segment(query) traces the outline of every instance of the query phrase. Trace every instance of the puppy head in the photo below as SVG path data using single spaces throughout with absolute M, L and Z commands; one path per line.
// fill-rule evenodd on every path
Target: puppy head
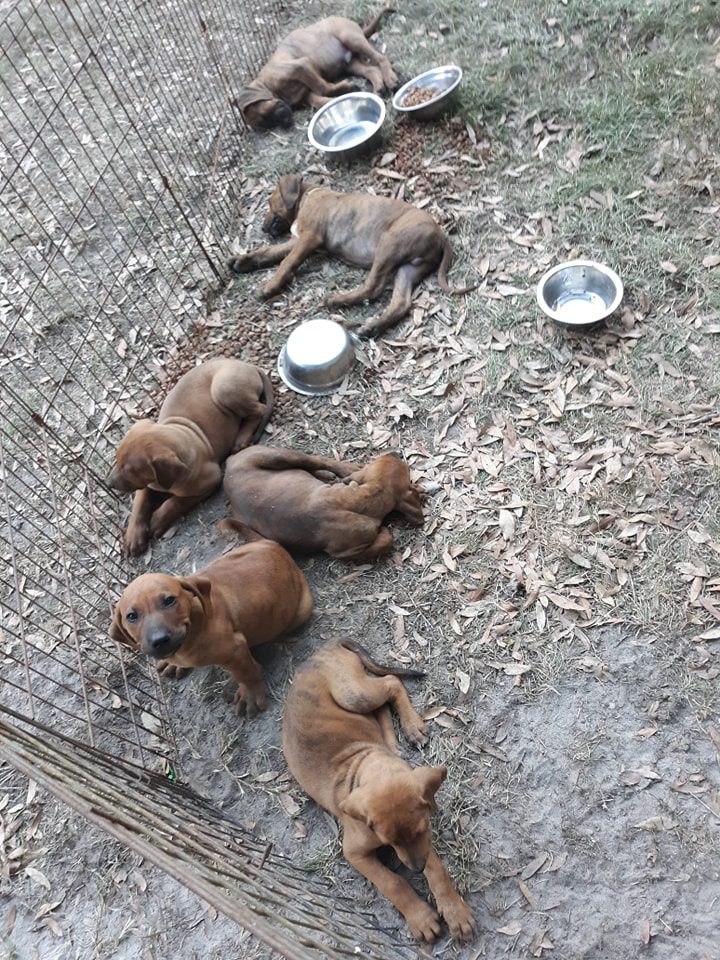
M 278 127 L 286 129 L 292 126 L 293 118 L 292 109 L 288 104 L 276 97 L 270 90 L 260 87 L 248 86 L 242 90 L 235 100 L 235 105 L 239 108 L 246 125 L 255 130 L 266 130 Z
M 263 223 L 263 230 L 274 237 L 278 237 L 288 232 L 297 214 L 297 209 L 301 194 L 303 181 L 299 175 L 287 175 L 281 177 L 269 201 L 269 211 Z
M 110 638 L 157 659 L 166 659 L 176 653 L 187 639 L 193 617 L 207 617 L 210 607 L 210 581 L 202 577 L 179 578 L 159 573 L 149 573 L 139 577 L 127 587 L 116 605 L 110 631 Z
M 118 447 L 115 466 L 108 479 L 108 485 L 125 493 L 142 489 L 152 484 L 163 490 L 170 490 L 184 475 L 186 468 L 174 451 L 162 438 L 161 426 L 149 420 L 141 420 L 134 425 Z
M 393 847 L 399 858 L 411 870 L 423 870 L 431 848 L 429 821 L 430 814 L 436 810 L 434 796 L 447 775 L 447 767 L 409 769 L 384 780 L 356 788 L 339 806 L 340 812 L 365 824 L 383 844 Z

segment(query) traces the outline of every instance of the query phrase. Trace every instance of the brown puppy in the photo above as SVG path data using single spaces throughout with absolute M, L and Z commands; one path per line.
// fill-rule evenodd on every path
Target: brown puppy
M 367 280 L 355 289 L 327 297 L 330 306 L 345 306 L 379 298 L 392 280 L 393 288 L 390 304 L 380 317 L 367 322 L 358 332 L 361 337 L 377 336 L 406 315 L 411 308 L 413 291 L 425 276 L 437 269 L 439 286 L 444 292 L 466 293 L 473 287 L 451 290 L 446 275 L 452 261 L 452 248 L 446 235 L 429 214 L 403 201 L 361 193 L 340 193 L 324 187 L 306 188 L 300 176 L 290 175 L 281 178 L 270 200 L 270 210 L 263 228 L 275 237 L 290 231 L 294 236 L 285 242 L 260 248 L 248 254 L 230 259 L 228 266 L 236 272 L 246 272 L 278 264 L 278 269 L 261 290 L 262 298 L 273 297 L 286 285 L 300 265 L 312 254 L 321 248 L 349 263 L 369 269 Z
M 243 451 L 228 459 L 223 486 L 237 520 L 223 521 L 223 526 L 233 528 L 250 540 L 265 537 L 276 541 L 291 550 L 302 552 L 324 551 L 336 558 L 366 560 L 388 553 L 393 547 L 393 534 L 381 524 L 388 514 L 397 509 L 413 524 L 422 525 L 424 519 L 419 494 L 411 482 L 408 466 L 395 455 L 383 455 L 365 467 L 282 448 L 259 447 Z M 315 476 L 318 471 L 324 471 L 343 479 L 342 483 L 327 483 Z
M 136 491 L 129 523 L 123 538 L 126 551 L 133 556 L 146 548 L 149 538 L 161 535 L 194 506 L 206 498 L 219 486 L 221 479 L 220 464 L 228 455 L 258 440 L 271 416 L 273 405 L 273 391 L 268 376 L 256 367 L 239 360 L 222 358 L 206 362 L 184 375 L 169 393 L 160 410 L 157 423 L 144 419 L 134 424 L 120 444 L 116 454 L 116 465 L 108 480 L 110 486 L 125 492 Z
M 283 749 L 292 774 L 314 801 L 341 820 L 343 831 L 343 853 L 347 860 L 379 889 L 404 916 L 414 937 L 431 942 L 440 934 L 439 915 L 420 898 L 408 882 L 382 865 L 374 851 L 389 844 L 409 869 L 423 870 L 438 908 L 455 939 L 466 939 L 473 933 L 474 919 L 431 845 L 429 816 L 436 809 L 434 796 L 446 776 L 447 767 L 413 769 L 400 758 L 389 706 L 395 706 L 404 735 L 417 746 L 425 742 L 426 725 L 414 710 L 398 677 L 423 674 L 375 665 L 360 646 L 347 642 L 325 647 L 297 672 L 287 697 L 283 725 Z M 361 662 L 381 679 L 372 679 L 363 672 Z
M 182 676 L 188 668 L 218 665 L 230 671 L 238 684 L 235 700 L 238 712 L 253 716 L 265 708 L 267 702 L 261 668 L 250 652 L 251 647 L 271 641 L 301 626 L 311 616 L 312 596 L 304 576 L 287 552 L 276 543 L 265 541 L 243 546 L 226 554 L 192 576 L 176 577 L 161 573 L 148 573 L 137 578 L 126 588 L 116 606 L 110 632 L 112 638 L 154 658 L 161 673 L 172 676 Z
M 242 90 L 235 101 L 246 123 L 254 129 L 266 129 L 277 126 L 288 127 L 292 124 L 292 110 L 307 105 L 319 108 L 332 97 L 358 89 L 351 81 L 332 82 L 346 73 L 367 79 L 377 94 L 385 87 L 393 89 L 398 81 L 387 58 L 378 52 L 367 40 L 377 31 L 382 16 L 388 10 L 383 10 L 364 28 L 343 17 L 329 17 L 309 26 L 295 30 L 282 40 L 256 78 Z

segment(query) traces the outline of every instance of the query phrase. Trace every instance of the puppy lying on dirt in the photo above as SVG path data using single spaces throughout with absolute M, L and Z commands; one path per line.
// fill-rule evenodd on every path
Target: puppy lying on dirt
M 150 538 L 160 536 L 193 507 L 205 499 L 219 486 L 222 474 L 220 464 L 228 454 L 242 449 L 260 438 L 272 414 L 274 393 L 268 376 L 253 365 L 239 360 L 222 358 L 206 362 L 184 375 L 170 392 L 161 407 L 157 423 L 147 419 L 136 422 L 121 442 L 116 454 L 116 465 L 108 480 L 110 486 L 125 492 L 136 491 L 130 518 L 123 540 L 128 555 L 143 553 Z
M 380 317 L 367 322 L 358 332 L 361 337 L 378 336 L 410 312 L 413 290 L 425 276 L 437 269 L 440 288 L 449 293 L 467 293 L 472 287 L 451 290 L 447 281 L 447 272 L 452 262 L 452 248 L 446 235 L 429 214 L 403 201 L 361 193 L 340 193 L 324 187 L 307 188 L 299 175 L 287 175 L 280 179 L 270 199 L 270 209 L 263 228 L 275 238 L 290 231 L 293 236 L 283 243 L 264 247 L 229 261 L 230 270 L 240 273 L 281 264 L 261 290 L 261 296 L 266 299 L 279 293 L 305 259 L 320 249 L 349 263 L 369 269 L 367 280 L 355 289 L 327 297 L 329 306 L 345 306 L 378 299 L 392 281 L 393 289 L 389 305 Z
M 399 716 L 401 728 L 410 741 L 421 746 L 426 740 L 426 726 L 413 708 L 398 676 L 423 676 L 417 672 L 378 666 L 358 644 L 348 642 L 323 648 L 296 673 L 286 701 L 283 726 L 283 747 L 289 768 L 304 790 L 322 807 L 340 819 L 343 827 L 343 851 L 345 858 L 386 896 L 405 918 L 414 937 L 431 943 L 440 934 L 439 914 L 418 896 L 408 882 L 382 865 L 374 852 L 383 845 L 392 846 L 402 863 L 412 870 L 423 870 L 440 914 L 445 918 L 452 937 L 461 941 L 471 936 L 474 925 L 472 913 L 456 889 L 431 844 L 429 816 L 436 809 L 434 796 L 447 774 L 447 768 L 412 768 L 400 758 L 389 706 L 393 705 Z M 362 665 L 378 675 L 378 680 L 366 676 Z
M 224 488 L 236 519 L 222 521 L 222 529 L 234 529 L 250 541 L 263 537 L 276 541 L 297 552 L 326 552 L 335 558 L 365 560 L 388 553 L 393 547 L 393 534 L 381 523 L 390 512 L 399 511 L 413 524 L 422 525 L 424 519 L 419 494 L 411 482 L 407 465 L 395 455 L 384 455 L 364 467 L 283 448 L 258 447 L 240 452 L 227 461 Z M 341 478 L 342 483 L 327 483 L 315 476 L 319 471 Z
M 292 123 L 292 111 L 306 105 L 318 108 L 335 96 L 357 90 L 356 84 L 348 80 L 336 81 L 340 76 L 349 74 L 367 79 L 375 93 L 380 93 L 384 88 L 393 89 L 399 82 L 387 58 L 376 50 L 368 40 L 377 30 L 386 10 L 382 10 L 365 28 L 343 17 L 332 16 L 306 27 L 295 30 L 282 40 L 256 78 L 240 92 L 235 101 L 249 127 L 260 130 L 278 126 L 289 127 Z
M 253 716 L 265 709 L 267 702 L 261 667 L 250 653 L 250 648 L 273 640 L 300 627 L 312 613 L 312 597 L 305 577 L 287 552 L 276 543 L 264 541 L 243 546 L 222 556 L 191 577 L 176 577 L 161 573 L 145 573 L 128 585 L 117 603 L 110 631 L 111 638 L 155 658 L 160 674 L 179 677 L 187 673 L 189 668 L 218 665 L 229 671 L 238 683 L 235 699 L 237 712 Z

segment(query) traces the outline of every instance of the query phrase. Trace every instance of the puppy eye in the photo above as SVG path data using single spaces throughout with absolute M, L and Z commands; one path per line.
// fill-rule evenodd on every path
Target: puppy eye
M 139 616 L 138 612 L 134 610 L 131 610 L 126 613 L 126 618 L 127 622 L 131 623 L 135 623 L 139 620 Z
M 176 602 L 176 598 L 173 596 L 165 596 L 162 601 L 162 605 L 165 607 L 172 607 Z

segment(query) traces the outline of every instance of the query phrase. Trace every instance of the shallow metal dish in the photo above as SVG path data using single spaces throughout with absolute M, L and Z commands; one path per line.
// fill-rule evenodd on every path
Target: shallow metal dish
M 427 71 L 416 77 L 405 84 L 395 93 L 392 103 L 394 108 L 399 112 L 417 119 L 431 119 L 441 114 L 450 108 L 456 100 L 458 88 L 463 76 L 462 69 L 455 65 L 444 65 Z M 420 88 L 431 89 L 437 91 L 436 96 L 432 99 L 414 106 L 403 106 L 404 99 L 414 90 Z
M 588 331 L 597 327 L 616 310 L 622 300 L 624 289 L 620 277 L 612 270 L 603 264 L 594 261 L 576 260 L 559 264 L 546 272 L 540 280 L 537 289 L 537 302 L 543 312 L 558 324 L 569 329 Z
M 325 319 L 316 319 L 301 324 L 292 331 L 278 358 L 278 372 L 284 383 L 296 392 L 309 396 L 330 394 L 340 386 L 354 363 L 355 355 L 352 339 L 347 330 L 336 322 Z
M 355 92 L 338 97 L 319 109 L 311 119 L 308 130 L 308 139 L 313 146 L 327 155 L 338 159 L 347 160 L 368 152 L 375 148 L 381 139 L 381 130 L 386 114 L 385 105 L 381 98 L 374 94 L 363 92 Z

